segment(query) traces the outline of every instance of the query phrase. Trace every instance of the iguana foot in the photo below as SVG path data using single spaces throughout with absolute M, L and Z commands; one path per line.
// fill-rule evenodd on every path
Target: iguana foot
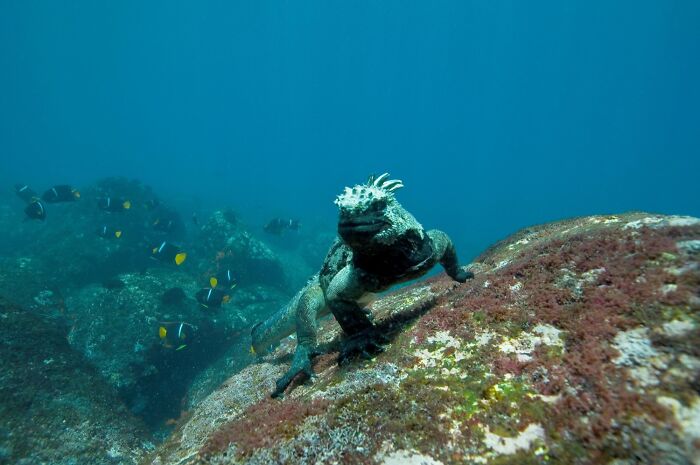
M 373 326 L 348 337 L 343 341 L 338 359 L 338 364 L 343 365 L 347 363 L 352 359 L 358 356 L 364 359 L 369 360 L 374 356 L 384 351 L 384 345 L 388 343 L 388 339 Z
M 289 370 L 280 378 L 276 382 L 276 387 L 270 397 L 275 398 L 282 397 L 286 389 L 295 377 L 301 373 L 311 379 L 315 378 L 311 362 L 313 357 L 319 354 L 314 350 L 308 348 L 302 345 L 298 345 L 296 350 Z
M 459 267 L 453 279 L 458 282 L 460 283 L 464 283 L 465 282 L 469 279 L 473 279 L 474 277 L 474 273 L 468 270 L 463 266 L 464 267 Z

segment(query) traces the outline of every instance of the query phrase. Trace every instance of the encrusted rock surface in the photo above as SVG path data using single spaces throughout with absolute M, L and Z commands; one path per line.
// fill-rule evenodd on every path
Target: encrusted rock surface
M 147 439 L 149 435 L 144 425 L 131 414 L 107 384 L 102 381 L 96 371 L 81 354 L 71 349 L 66 340 L 64 327 L 11 304 L 0 298 L 0 324 L 3 333 L 0 342 L 0 463 L 24 465 L 45 464 L 59 465 L 82 464 L 136 464 L 146 451 L 155 447 Z
M 379 325 L 392 337 L 386 351 L 370 361 L 357 361 L 340 369 L 335 362 L 340 332 L 332 319 L 322 322 L 322 346 L 328 353 L 315 359 L 316 380 L 294 382 L 283 400 L 268 399 L 276 378 L 286 370 L 295 341 L 286 339 L 276 351 L 231 377 L 180 422 L 174 434 L 143 463 L 164 464 L 362 463 L 388 465 L 398 463 L 453 464 L 700 464 L 700 274 L 699 261 L 700 219 L 633 213 L 581 218 L 525 229 L 490 248 L 471 265 L 476 278 L 460 286 L 441 276 L 382 297 L 371 306 Z
M 205 279 L 221 270 L 231 269 L 236 277 L 239 284 L 245 286 L 250 284 L 280 286 L 285 280 L 284 272 L 281 264 L 276 256 L 268 246 L 254 236 L 239 220 L 231 210 L 221 210 L 213 213 L 206 223 L 201 226 L 198 236 L 193 245 L 193 253 L 201 260 L 196 263 L 199 274 Z
M 179 269 L 164 267 L 151 269 L 144 273 L 128 273 L 117 276 L 121 285 L 112 289 L 91 285 L 70 293 L 66 299 L 66 317 L 71 323 L 68 339 L 72 347 L 81 352 L 97 367 L 104 379 L 126 399 L 131 410 L 144 418 L 152 428 L 158 428 L 158 424 L 180 416 L 183 402 L 193 380 L 212 363 L 222 356 L 228 347 L 234 344 L 241 329 L 229 325 L 226 319 L 219 321 L 212 317 L 211 311 L 204 309 L 191 298 L 199 288 L 191 276 Z M 175 328 L 179 323 L 186 323 L 188 338 L 184 341 L 187 345 L 184 350 L 176 351 L 174 347 L 165 347 L 159 337 L 159 327 Z M 197 393 L 208 388 L 207 395 L 216 386 L 198 386 Z M 217 310 L 217 314 L 232 315 L 226 310 Z M 166 297 L 174 289 L 174 297 Z
M 72 323 L 68 338 L 70 344 L 96 365 L 106 379 L 118 389 L 132 385 L 140 375 L 139 371 L 148 370 L 146 356 L 152 347 L 159 344 L 158 329 L 163 321 L 181 321 L 196 324 L 202 313 L 195 302 L 186 298 L 174 305 L 163 302 L 162 296 L 169 288 L 180 287 L 185 294 L 192 295 L 197 287 L 192 278 L 176 269 L 156 268 L 145 273 L 122 274 L 117 277 L 124 285 L 110 290 L 100 285 L 91 285 L 69 294 L 66 300 L 66 316 Z
M 151 265 L 150 252 L 153 245 L 161 242 L 166 236 L 164 232 L 153 230 L 153 220 L 165 216 L 176 218 L 172 212 L 160 202 L 150 188 L 137 181 L 123 178 L 105 178 L 92 185 L 81 189 L 81 198 L 75 202 L 47 204 L 47 217 L 44 222 L 32 221 L 22 221 L 22 202 L 18 199 L 12 199 L 11 204 L 21 217 L 3 223 L 11 231 L 2 231 L 14 247 L 6 255 L 18 259 L 33 260 L 31 266 L 39 272 L 40 284 L 46 287 L 77 288 L 90 283 L 99 283 L 119 273 L 143 269 Z M 98 200 L 107 196 L 129 200 L 132 207 L 122 212 L 106 212 L 98 208 Z M 3 277 L 12 285 L 27 284 L 22 269 L 7 263 L 2 268 Z M 120 237 L 101 238 L 96 232 L 104 226 L 122 232 Z M 173 240 L 182 234 L 181 222 L 173 220 L 173 230 L 167 234 L 168 240 Z M 25 307 L 27 303 L 16 300 L 13 293 L 13 300 Z M 159 205 L 151 207 L 153 201 Z

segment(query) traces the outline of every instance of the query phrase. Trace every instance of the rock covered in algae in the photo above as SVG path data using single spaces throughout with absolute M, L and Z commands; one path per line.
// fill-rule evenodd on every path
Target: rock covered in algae
M 68 339 L 72 347 L 81 352 L 98 370 L 104 380 L 118 391 L 132 411 L 138 414 L 153 428 L 161 428 L 171 418 L 180 416 L 184 398 L 194 396 L 198 398 L 210 393 L 216 387 L 208 384 L 192 386 L 192 382 L 221 357 L 230 345 L 236 344 L 242 329 L 231 325 L 225 318 L 216 319 L 216 315 L 230 315 L 229 310 L 206 311 L 193 298 L 199 287 L 192 277 L 178 269 L 156 268 L 143 273 L 127 273 L 118 276 L 121 286 L 107 289 L 103 286 L 87 286 L 69 294 L 66 300 L 66 317 L 71 323 Z M 186 336 L 180 340 L 174 337 L 182 323 Z M 170 332 L 169 339 L 160 337 L 160 327 Z M 247 346 L 242 352 L 247 355 Z M 177 346 L 170 342 L 177 340 Z
M 142 371 L 148 371 L 147 355 L 153 346 L 159 345 L 158 330 L 163 322 L 185 322 L 196 324 L 201 312 L 196 302 L 186 297 L 177 302 L 170 302 L 162 296 L 170 289 L 184 289 L 183 295 L 194 294 L 197 287 L 193 279 L 179 270 L 156 268 L 144 273 L 128 273 L 117 276 L 122 286 L 111 289 L 101 285 L 89 285 L 69 294 L 66 299 L 66 316 L 72 323 L 68 338 L 71 345 L 85 355 L 99 370 L 105 379 L 118 388 L 128 387 L 137 381 Z
M 102 464 L 137 464 L 148 449 L 152 449 L 145 426 L 131 414 L 108 385 L 101 380 L 96 371 L 79 353 L 70 348 L 65 337 L 65 329 L 53 321 L 44 320 L 40 316 L 0 299 L 0 322 L 4 331 L 0 344 L 0 464 L 45 464 L 66 465 L 79 463 Z
M 334 363 L 341 332 L 332 320 L 321 322 L 321 346 L 328 352 L 314 360 L 318 379 L 293 383 L 283 400 L 268 399 L 276 378 L 286 371 L 295 342 L 284 341 L 276 351 L 230 378 L 182 421 L 173 435 L 147 461 L 153 464 L 365 463 L 386 465 L 400 463 L 455 464 L 700 464 L 700 219 L 635 213 L 613 216 L 593 216 L 525 229 L 487 249 L 471 266 L 477 277 L 460 286 L 443 275 L 385 296 L 371 305 L 378 324 L 390 335 L 391 342 L 386 351 L 370 361 L 358 361 L 341 368 Z
M 31 301 L 17 301 L 14 289 L 24 287 L 47 289 L 76 289 L 91 283 L 99 283 L 118 274 L 146 268 L 155 264 L 150 258 L 152 245 L 159 244 L 165 237 L 165 233 L 153 229 L 153 221 L 164 214 L 172 214 L 150 189 L 138 181 L 121 178 L 104 178 L 89 186 L 81 187 L 79 201 L 47 205 L 47 220 L 42 222 L 25 221 L 3 215 L 0 209 L 0 224 L 3 228 L 3 238 L 13 247 L 3 255 L 19 261 L 15 264 L 3 260 L 0 292 L 13 296 L 13 300 L 24 307 L 31 305 Z M 129 200 L 130 208 L 122 212 L 110 213 L 98 208 L 99 199 L 110 197 Z M 98 230 L 103 227 L 122 232 L 120 237 L 99 237 Z M 7 199 L 12 208 L 21 213 L 23 208 L 20 199 Z M 178 230 L 167 234 L 168 240 L 179 240 Z M 159 201 L 159 207 L 148 208 L 149 202 Z M 27 277 L 28 269 L 33 269 L 36 275 Z M 31 262 L 22 267 L 22 260 Z
M 268 285 L 279 286 L 285 279 L 284 271 L 278 258 L 268 246 L 254 236 L 242 222 L 229 210 L 220 210 L 215 212 L 201 227 L 193 248 L 193 254 L 201 259 L 196 264 L 197 270 L 204 277 L 209 277 L 223 270 L 231 270 L 239 285 Z

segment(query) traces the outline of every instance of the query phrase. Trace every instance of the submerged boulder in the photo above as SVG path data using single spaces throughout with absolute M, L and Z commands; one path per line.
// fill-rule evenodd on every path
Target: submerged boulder
M 4 256 L 0 258 L 0 295 L 11 298 L 13 302 L 25 309 L 39 314 L 56 316 L 64 312 L 63 292 L 61 291 L 62 277 L 51 270 L 41 258 L 32 256 L 20 256 L 16 257 Z
M 196 304 L 190 299 L 185 298 L 175 304 L 162 297 L 173 288 L 185 289 L 184 294 L 191 294 L 195 288 L 192 278 L 178 270 L 156 268 L 143 274 L 133 273 L 118 275 L 117 279 L 123 286 L 98 284 L 86 286 L 70 294 L 66 299 L 67 317 L 72 323 L 69 335 L 70 344 L 96 365 L 105 378 L 115 387 L 122 389 L 133 385 L 143 372 L 152 370 L 146 359 L 151 348 L 160 344 L 158 331 L 162 321 L 182 321 L 194 324 L 201 316 Z
M 230 269 L 234 274 L 239 285 L 264 285 L 280 287 L 284 287 L 285 275 L 280 261 L 270 248 L 252 234 L 230 210 L 221 210 L 213 213 L 206 223 L 201 226 L 199 233 L 193 245 L 193 251 L 199 260 L 196 265 L 199 275 L 206 280 L 220 271 Z
M 6 244 L 11 244 L 11 250 L 7 250 L 7 256 L 14 258 L 30 257 L 40 268 L 37 272 L 48 277 L 49 282 L 64 290 L 102 281 L 120 273 L 142 270 L 154 264 L 150 259 L 152 247 L 164 240 L 178 240 L 183 237 L 184 227 L 178 215 L 161 202 L 149 187 L 137 181 L 124 178 L 106 178 L 80 190 L 80 198 L 73 202 L 46 204 L 47 216 L 45 221 L 22 221 L 23 204 L 19 198 L 8 200 L 18 215 L 6 216 L 0 209 L 0 223 L 4 228 Z M 25 284 L 21 270 L 11 267 L 2 267 L 9 285 L 20 286 Z M 100 202 L 109 197 L 115 203 L 123 203 L 129 207 L 114 211 L 107 211 L 99 207 Z M 168 219 L 170 226 L 166 229 L 154 227 L 154 221 Z
M 66 316 L 72 322 L 68 338 L 72 347 L 81 352 L 97 367 L 103 378 L 125 398 L 132 411 L 142 417 L 154 430 L 171 418 L 180 416 L 183 402 L 190 384 L 195 376 L 216 360 L 232 343 L 237 330 L 222 322 L 215 321 L 191 298 L 199 287 L 190 276 L 178 269 L 154 268 L 143 274 L 121 274 L 111 283 L 87 286 L 71 294 L 66 300 Z M 161 327 L 166 331 L 161 336 Z
M 528 228 L 491 247 L 471 265 L 476 278 L 460 285 L 442 275 L 389 294 L 371 305 L 377 323 L 392 339 L 386 351 L 370 361 L 356 361 L 342 368 L 335 364 L 341 333 L 332 318 L 320 322 L 320 343 L 326 354 L 316 358 L 314 368 L 318 376 L 312 383 L 299 379 L 289 387 L 283 400 L 269 399 L 275 380 L 287 370 L 295 344 L 293 339 L 285 340 L 274 352 L 231 377 L 180 421 L 176 431 L 147 461 L 154 464 L 333 463 L 521 464 L 526 463 L 699 464 L 700 452 L 700 219 L 638 213 L 612 216 L 594 216 Z
M 131 414 L 111 388 L 101 380 L 96 371 L 81 354 L 71 348 L 66 341 L 66 328 L 0 299 L 0 323 L 3 327 L 0 344 L 0 463 L 69 465 L 78 463 L 103 464 L 137 464 L 146 451 L 155 447 L 148 441 L 149 435 L 144 425 Z

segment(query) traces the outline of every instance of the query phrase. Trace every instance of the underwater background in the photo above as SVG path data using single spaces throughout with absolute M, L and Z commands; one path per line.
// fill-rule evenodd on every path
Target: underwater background
M 80 185 L 106 175 L 136 177 L 186 207 L 234 206 L 254 224 L 277 214 L 333 225 L 335 210 L 332 201 L 344 186 L 364 180 L 368 174 L 387 171 L 407 184 L 401 198 L 420 221 L 453 234 L 460 250 L 470 256 L 519 227 L 569 216 L 632 210 L 699 214 L 700 116 L 700 5 L 694 1 L 544 2 L 294 2 L 33 2 L 5 1 L 0 7 L 0 99 L 1 182 L 46 185 L 63 182 Z
M 0 386 L 0 446 L 0 463 L 102 463 L 103 445 L 88 445 L 74 456 L 80 434 L 102 435 L 106 424 L 116 450 L 148 451 L 167 438 L 178 422 L 229 377 L 255 360 L 248 352 L 250 326 L 277 310 L 316 272 L 336 234 L 337 208 L 332 202 L 343 189 L 385 172 L 406 184 L 396 196 L 426 229 L 439 228 L 450 235 L 464 264 L 520 228 L 568 218 L 635 211 L 700 217 L 700 3 L 693 1 L 441 1 L 259 1 L 252 2 L 118 1 L 0 1 L 0 303 L 7 337 L 1 358 L 4 372 L 13 373 Z M 77 201 L 48 206 L 45 221 L 29 220 L 15 186 L 27 184 L 40 195 L 55 185 L 69 185 L 81 194 Z M 226 300 L 208 308 L 200 291 L 217 287 L 208 280 L 231 269 L 235 278 Z M 188 257 L 184 264 L 158 258 L 166 241 Z M 187 346 L 172 345 L 168 337 L 192 327 Z M 25 441 L 36 422 L 46 422 L 48 435 Z M 67 420 L 82 433 L 50 438 Z M 109 451 L 110 463 L 137 463 L 127 453 Z M 104 418 L 94 431 L 81 429 L 85 418 Z M 125 211 L 111 211 L 101 203 L 113 198 Z

